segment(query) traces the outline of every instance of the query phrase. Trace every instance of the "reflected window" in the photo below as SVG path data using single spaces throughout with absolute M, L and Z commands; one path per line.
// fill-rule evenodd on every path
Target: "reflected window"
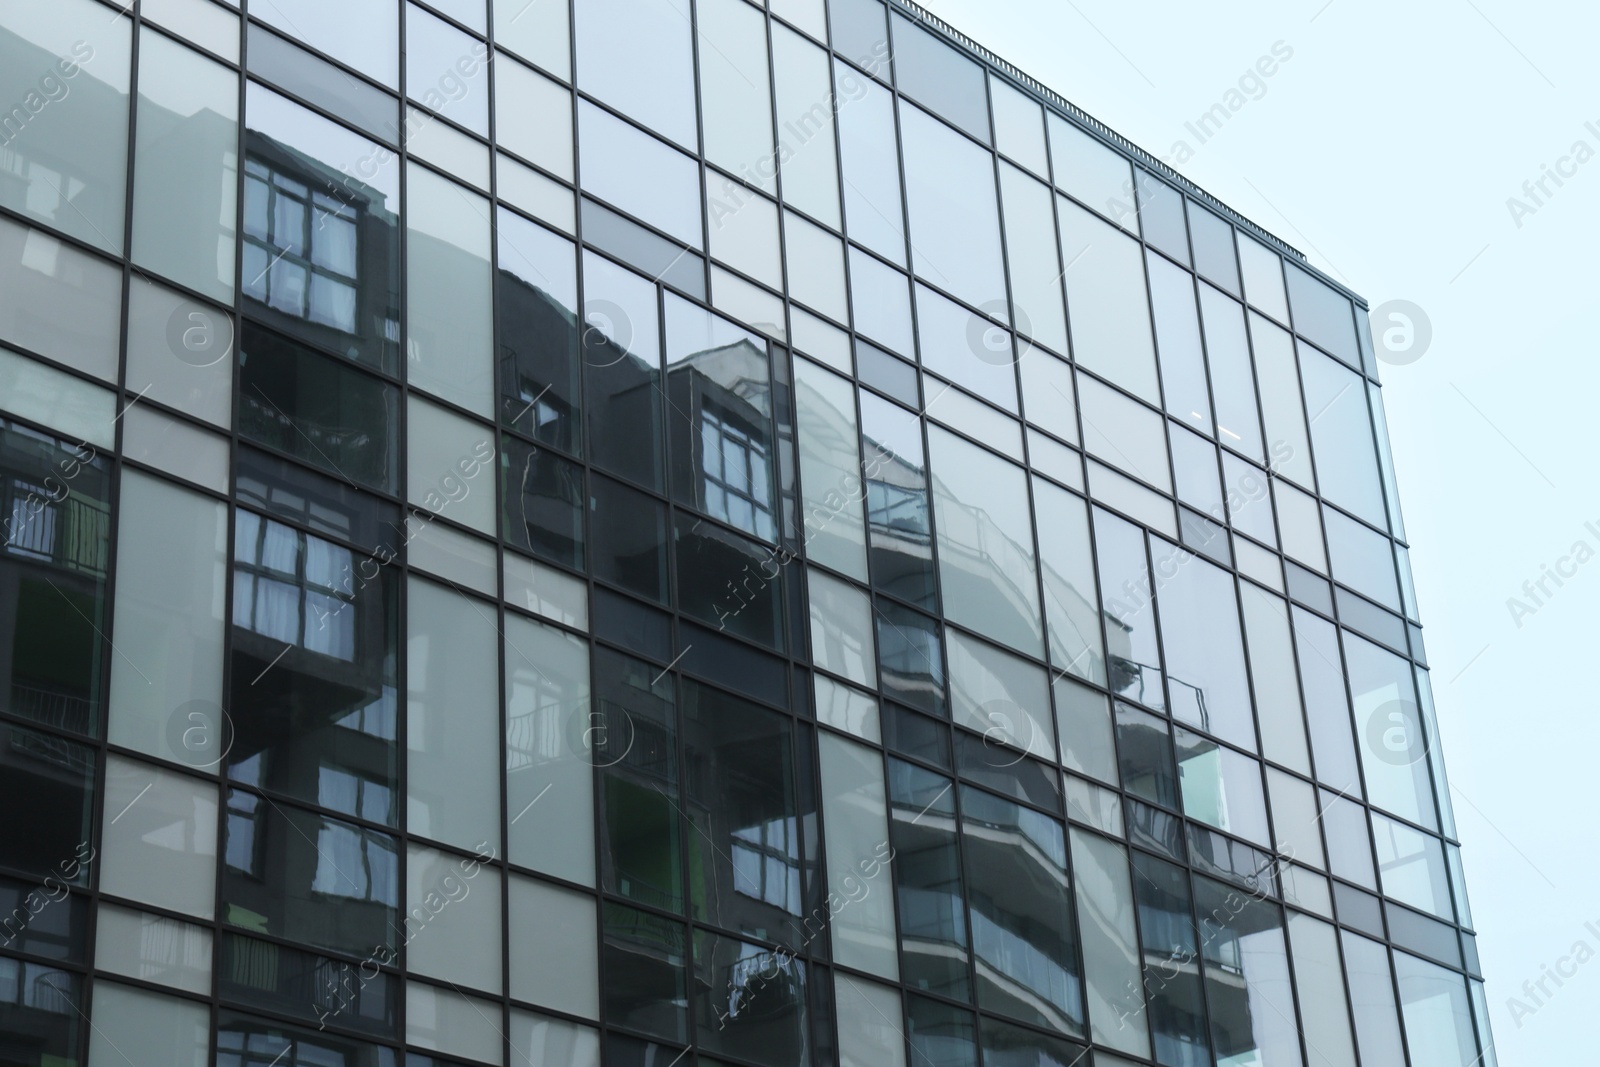
M 583 520 L 585 498 L 583 469 L 578 465 L 505 434 L 501 454 L 504 480 L 503 503 L 504 536 L 510 544 L 581 571 L 585 564 Z
M 1166 1067 L 1212 1067 L 1210 1054 L 1189 880 L 1183 869 L 1139 851 L 1133 851 L 1134 893 L 1139 919 L 1144 976 L 1143 981 L 1156 1061 Z
M 46 964 L 0 957 L 0 1032 L 7 1035 L 8 1052 L 7 1059 L 20 1065 L 75 1064 L 79 1062 L 79 1040 L 80 1020 L 86 1017 L 83 1001 L 83 979 L 79 976 Z
M 792 955 L 732 938 L 696 930 L 694 951 L 699 993 L 697 1000 L 698 1039 L 702 1046 L 715 1053 L 738 1057 L 740 1061 L 772 1067 L 800 1067 L 815 1062 L 807 1028 L 807 967 Z
M 246 162 L 245 207 L 245 295 L 286 314 L 353 334 L 357 328 L 357 210 L 253 158 Z
M 18 725 L 0 724 L 0 810 L 27 814 L 0 839 L 0 867 L 37 878 L 51 877 L 70 883 L 86 883 L 89 869 L 86 859 L 92 859 L 90 823 L 94 802 L 96 755 L 91 748 Z
M 498 249 L 496 308 L 501 371 L 501 421 L 551 447 L 577 456 L 581 450 L 581 427 L 579 423 L 579 334 L 576 261 L 573 243 L 501 207 L 497 213 Z
M 902 954 L 902 980 L 911 987 L 969 1001 L 972 994 L 967 964 L 969 944 L 956 826 L 955 796 L 950 780 L 894 758 L 889 759 L 889 787 L 891 806 L 891 843 L 895 854 L 893 868 L 897 883 Z
M 6 652 L 0 660 L 0 711 L 80 734 L 98 734 L 103 632 L 106 628 L 105 584 L 111 519 L 107 462 L 92 449 L 0 418 L 0 645 Z
M 598 742 L 592 755 L 599 772 L 603 823 L 601 878 L 605 889 L 652 908 L 679 912 L 683 910 L 678 761 L 678 720 L 674 677 L 651 664 L 599 647 L 595 648 L 595 706 L 589 722 L 589 736 Z

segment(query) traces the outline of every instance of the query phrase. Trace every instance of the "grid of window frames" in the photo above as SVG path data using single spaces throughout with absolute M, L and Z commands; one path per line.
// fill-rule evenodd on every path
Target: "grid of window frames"
M 0 0 L 0 629 L 0 782 L 11 827 L 0 850 L 0 1040 L 16 1064 L 634 1065 L 1225 1064 L 1457 1067 L 1494 1061 L 1364 308 L 1269 236 L 930 16 L 898 0 L 253 0 Z

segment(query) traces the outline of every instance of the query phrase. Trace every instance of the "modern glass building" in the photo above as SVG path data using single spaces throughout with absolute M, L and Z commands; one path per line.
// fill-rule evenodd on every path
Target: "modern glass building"
M 0 1063 L 9 1067 L 555 1067 L 1130 1067 L 1472 1067 L 1495 1064 L 1363 301 L 1172 170 L 911 4 L 878 0 L 0 0 Z

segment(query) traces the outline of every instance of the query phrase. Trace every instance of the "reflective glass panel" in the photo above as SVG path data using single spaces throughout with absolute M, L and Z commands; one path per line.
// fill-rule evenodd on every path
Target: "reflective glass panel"
M 1131 165 L 1128 159 L 1077 126 L 1051 112 L 1048 116 L 1051 153 L 1055 182 L 1060 189 L 1095 211 L 1112 218 L 1132 233 L 1139 232 L 1134 200 Z
M 399 10 L 394 0 L 353 0 L 333 8 L 314 0 L 273 0 L 258 5 L 252 14 L 285 33 L 301 39 L 339 61 L 391 88 L 398 87 L 399 63 Z
M 1261 397 L 1269 463 L 1274 471 L 1307 488 L 1314 488 L 1309 441 L 1292 341 L 1288 332 L 1253 312 L 1249 317 L 1249 327 Z
M 108 252 L 122 251 L 126 186 L 132 19 L 115 17 L 90 0 L 65 0 L 59 3 L 9 5 L 0 35 L 0 97 L 11 110 L 1 117 L 0 130 L 8 156 L 7 180 L 0 192 L 0 204 Z
M 781 24 L 773 23 L 771 41 L 780 163 L 785 202 L 837 230 L 841 224 L 834 111 L 824 103 L 833 87 L 828 53 Z M 860 92 L 865 90 L 859 77 L 850 83 Z
M 861 441 L 852 383 L 808 360 L 794 360 L 794 392 L 797 415 L 797 435 L 802 502 L 803 537 L 810 558 L 863 581 L 867 578 L 866 537 L 864 503 L 871 491 L 861 475 Z
M 491 248 L 492 215 L 487 200 L 419 165 L 407 165 L 407 377 L 410 383 L 486 418 L 493 417 L 493 274 Z
M 659 315 L 656 288 L 645 279 L 587 251 L 583 254 L 584 295 L 583 362 L 593 462 L 644 485 L 660 488 L 662 476 Z
M 893 94 L 867 79 L 836 59 L 834 69 L 838 95 L 849 100 L 849 107 L 839 107 L 837 115 L 844 186 L 844 205 L 849 237 L 899 265 L 905 264 L 905 242 Z
M 1062 354 L 1068 351 L 1060 262 L 1051 219 L 1052 206 L 1049 188 L 1007 163 L 1000 164 L 1007 266 L 1011 285 L 1012 321 L 1018 332 Z M 979 356 L 997 364 L 1005 362 L 1010 353 L 996 351 L 992 344 L 985 343 Z
M 1087 680 L 1105 684 L 1105 664 L 1085 501 L 1037 477 L 1032 479 L 1038 535 L 1050 658 L 1058 667 Z
M 1209 436 L 1213 433 L 1205 364 L 1196 309 L 1194 282 L 1192 275 L 1157 256 L 1147 256 L 1152 304 L 1166 410 L 1186 425 Z
M 983 69 L 923 28 L 897 14 L 892 18 L 893 48 L 897 88 L 982 142 L 990 142 L 989 110 Z
M 1237 296 L 1239 292 L 1239 272 L 1232 225 L 1193 201 L 1188 201 L 1188 216 L 1197 272 Z
M 675 516 L 674 553 L 678 603 L 681 610 L 709 624 L 779 650 L 785 648 L 784 591 L 781 581 L 768 575 L 774 559 L 773 550 L 716 525 L 680 512 Z
M 1182 728 L 1175 733 L 1177 760 L 1185 813 L 1191 818 L 1263 845 L 1270 844 L 1265 800 L 1262 789 L 1260 764 L 1250 758 Z
M 406 3 L 406 94 L 432 111 L 484 137 L 488 137 L 489 95 L 488 46 L 414 4 Z M 416 136 L 414 127 L 407 136 Z M 448 3 L 437 4 L 443 10 Z M 478 6 L 481 18 L 482 2 Z
M 1437 829 L 1438 823 L 1426 755 L 1430 744 L 1438 742 L 1436 737 L 1429 737 L 1416 700 L 1413 675 L 1408 663 L 1395 655 L 1346 631 L 1343 636 L 1358 742 L 1369 801 L 1377 807 L 1429 829 Z
M 1200 300 L 1213 395 L 1216 405 L 1216 436 L 1220 442 L 1260 462 L 1263 458 L 1263 445 L 1243 307 L 1212 287 L 1201 285 Z
M 501 457 L 503 474 L 503 532 L 508 542 L 529 552 L 580 570 L 585 566 L 584 515 L 588 507 L 581 466 L 512 437 L 504 437 Z
M 699 167 L 694 160 L 653 137 L 592 104 L 580 100 L 578 113 L 580 165 L 583 189 L 696 249 L 703 247 Z M 626 14 L 619 11 L 617 17 L 630 27 L 649 20 L 626 4 L 616 5 L 630 8 Z M 614 52 L 603 59 L 602 67 L 620 69 Z M 678 0 L 651 0 L 645 7 L 668 6 Z M 656 95 L 658 87 L 649 86 L 649 93 Z M 616 0 L 603 0 L 608 6 Z M 687 34 L 687 19 L 682 26 Z
M 1182 549 L 1174 549 L 1157 540 L 1154 554 L 1163 649 L 1166 662 L 1172 715 L 1235 744 L 1254 750 L 1257 745 L 1233 583 L 1230 574 Z
M 1135 903 L 1126 850 L 1122 846 L 1074 828 L 1070 831 L 1078 916 L 1087 982 L 1090 1035 L 1093 1039 L 1134 1055 L 1149 1056 L 1150 1049 L 1144 1026 L 1127 1024 L 1129 1019 L 1142 1017 L 1146 1009 L 1145 990 L 1141 988 L 1138 937 L 1135 920 Z
M 542 443 L 576 456 L 581 450 L 579 371 L 579 324 L 575 251 L 571 242 L 501 207 L 497 215 L 498 247 L 496 306 L 501 384 L 501 421 Z
M 936 589 L 931 547 L 932 539 L 929 493 L 920 422 L 914 414 L 863 390 L 860 395 L 868 531 L 873 585 L 925 607 L 932 607 Z
M 1207 917 L 1207 935 L 1201 946 L 1212 1039 L 1218 1062 L 1259 1062 L 1290 1067 L 1303 1063 L 1290 982 L 1281 908 L 1255 895 L 1245 895 L 1207 878 L 1194 878 L 1196 912 Z
M 765 22 L 759 11 L 738 0 L 700 0 L 696 5 L 704 154 L 706 160 L 773 193 L 778 161 L 773 149 L 771 93 L 768 68 Z
M 1365 391 L 1359 376 L 1323 354 L 1301 344 L 1299 352 L 1309 426 L 1316 459 L 1317 482 L 1324 498 L 1378 527 L 1387 528 L 1384 499 Z
M 1003 315 L 1005 286 L 992 156 L 915 107 L 901 106 L 900 111 L 911 234 L 912 263 L 915 273 L 971 304 Z
M 891 841 L 895 858 L 894 869 L 898 891 L 904 981 L 912 987 L 968 1001 L 973 996 L 968 969 L 969 938 L 966 921 L 959 850 L 957 845 L 955 796 L 948 779 L 907 763 L 891 758 L 889 780 L 892 815 Z
M 847 740 L 830 732 L 817 732 L 827 883 L 835 891 L 858 892 L 864 878 L 869 888 L 849 908 L 841 908 L 832 919 L 830 929 L 834 958 L 840 963 L 895 981 L 899 977 L 894 900 L 889 893 L 887 865 L 898 849 L 891 845 L 883 758 L 878 751 Z M 810 934 L 814 921 L 808 916 L 805 928 Z
M 1154 1059 L 1167 1067 L 1212 1067 L 1198 957 L 1200 945 L 1195 933 L 1189 877 L 1183 869 L 1136 850 L 1133 854 L 1133 889 L 1140 921 L 1145 989 L 1150 1028 L 1154 1041 Z
M 1043 637 L 1025 471 L 937 427 L 929 427 L 929 445 L 938 534 L 940 584 L 946 616 L 1019 650 L 1042 655 Z
M 1141 248 L 1138 243 L 1075 204 L 1058 198 L 1059 223 L 1074 357 L 1082 365 L 1154 405 L 1160 398 Z
M 579 88 L 684 146 L 693 148 L 697 140 L 691 12 L 688 0 L 575 0 L 574 25 Z
M 1094 509 L 1093 518 L 1102 610 L 1106 624 L 1107 664 L 1111 689 L 1157 709 L 1165 707 L 1160 653 L 1157 641 L 1153 588 L 1146 555 L 1145 534 L 1137 527 L 1100 509 Z

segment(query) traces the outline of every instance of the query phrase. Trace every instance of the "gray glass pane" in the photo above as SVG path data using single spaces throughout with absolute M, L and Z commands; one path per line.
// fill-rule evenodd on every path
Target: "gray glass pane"
M 406 964 L 408 971 L 449 982 L 458 995 L 462 987 L 498 992 L 503 983 L 501 958 L 497 950 L 505 940 L 502 931 L 502 880 L 499 870 L 482 863 L 497 851 L 487 840 L 475 846 L 475 858 L 444 853 L 412 842 L 406 849 L 406 909 L 408 920 L 419 913 L 429 916 L 426 936 L 407 924 Z M 432 913 L 441 897 L 450 904 Z M 495 685 L 493 674 L 487 676 L 489 689 Z M 492 644 L 487 658 L 493 658 Z
M 899 90 L 981 141 L 990 142 L 989 112 L 983 69 L 925 30 L 897 14 L 892 19 L 896 83 Z
M 993 156 L 914 107 L 900 107 L 913 266 L 915 273 L 971 304 L 998 315 L 1004 315 L 1005 285 L 995 187 Z
M 1071 829 L 1070 833 L 1079 920 L 1087 984 L 1090 1037 L 1132 1055 L 1149 1056 L 1150 1048 L 1145 1028 L 1127 1021 L 1142 1018 L 1146 1010 L 1145 991 L 1141 981 L 1133 888 L 1125 848 L 1098 836 Z
M 984 736 L 985 748 L 997 751 L 991 763 L 1002 766 L 1014 765 L 1020 757 L 999 754 L 1002 745 L 1053 760 L 1056 755 L 1047 678 L 1044 669 L 951 628 L 947 632 L 952 718 Z
M 779 150 L 784 199 L 789 204 L 837 230 L 841 224 L 834 110 L 825 104 L 832 90 L 830 64 L 827 52 L 780 24 L 773 23 L 771 40 Z M 852 82 L 859 97 L 863 85 L 859 77 Z
M 507 938 L 520 949 L 511 953 L 509 991 L 515 999 L 593 1019 L 597 1017 L 599 1008 L 598 956 L 595 937 L 596 905 L 591 896 L 525 877 L 511 875 L 508 886 L 508 915 Z M 560 968 L 546 965 L 548 960 L 561 960 Z
M 895 858 L 893 868 L 898 896 L 904 980 L 913 986 L 970 1002 L 973 995 L 967 964 L 971 940 L 966 918 L 960 857 L 957 841 L 955 796 L 949 779 L 893 758 L 889 762 L 889 794 L 892 807 L 891 841 Z
M 120 306 L 120 272 L 108 262 L 82 252 L 43 231 L 24 226 L 9 219 L 0 219 L 0 294 L 0 340 L 23 347 L 112 383 L 117 378 L 118 314 Z
M 1378 454 L 1389 515 L 1389 529 L 1394 536 L 1403 540 L 1406 536 L 1404 523 L 1397 490 L 1386 415 L 1380 387 L 1369 381 L 1367 385 L 1375 425 Z
M 1287 332 L 1259 315 L 1252 312 L 1249 316 L 1249 329 L 1253 347 L 1264 421 L 1269 463 L 1273 470 L 1300 485 L 1311 489 L 1315 488 L 1306 422 L 1292 340 Z
M 122 251 L 126 181 L 132 20 L 109 16 L 104 6 L 85 0 L 65 0 L 59 3 L 9 5 L 0 35 L 0 98 L 10 110 L 0 116 L 0 135 L 11 158 L 7 165 L 8 179 L 0 193 L 0 204 L 111 253 Z
M 905 264 L 905 241 L 893 94 L 835 60 L 834 71 L 838 94 L 851 102 L 837 111 L 844 186 L 844 205 L 849 237 L 897 264 Z
M 580 214 L 585 242 L 611 254 L 641 273 L 681 289 L 702 300 L 706 299 L 706 265 L 704 259 L 626 217 L 583 196 L 580 200 Z
M 591 104 L 579 102 L 579 147 L 584 189 L 694 248 L 703 248 L 699 168 L 692 159 Z M 615 65 L 616 56 L 609 56 L 606 65 Z
M 811 647 L 813 660 L 817 666 L 868 688 L 877 686 L 877 654 L 873 637 L 874 628 L 870 598 L 854 586 L 813 568 L 808 570 L 808 597 L 810 609 Z
M 1086 506 L 1083 500 L 1035 476 L 1033 486 L 1051 661 L 1060 669 L 1097 683 L 1105 684 L 1105 665 Z
M 1444 848 L 1440 840 L 1373 811 L 1372 822 L 1380 878 L 1384 895 L 1449 921 L 1455 918 L 1450 892 Z
M 1156 541 L 1154 553 L 1162 636 L 1173 715 L 1232 743 L 1255 750 L 1255 734 L 1232 578 L 1228 573 L 1181 550 L 1172 549 Z
M 199 926 L 102 902 L 96 912 L 95 966 L 113 973 L 205 996 L 211 990 L 212 931 Z M 213 872 L 205 879 L 210 883 L 215 877 Z M 213 792 L 212 805 L 214 818 L 215 796 Z
M 946 617 L 1018 649 L 1036 655 L 1043 654 L 1042 625 L 1025 474 L 1021 469 L 937 427 L 929 427 L 930 466 L 937 518 L 940 581 Z
M 487 418 L 493 417 L 493 276 L 491 246 L 492 217 L 486 200 L 414 163 L 407 168 L 408 377 L 411 383 Z
M 767 57 L 766 23 L 759 11 L 740 0 L 699 0 L 697 7 L 702 124 L 706 160 L 742 177 L 770 193 L 776 193 L 777 156 L 774 152 L 771 90 Z
M 1265 758 L 1309 774 L 1308 744 L 1289 624 L 1288 605 L 1281 599 L 1250 583 L 1240 583 L 1244 625 L 1249 653 L 1252 684 Z
M 857 330 L 908 358 L 914 353 L 914 347 L 909 282 L 904 275 L 852 246 L 848 253 L 852 299 Z
M 1239 292 L 1239 273 L 1232 226 L 1225 221 L 1193 201 L 1188 201 L 1188 212 L 1196 269 L 1202 275 L 1237 296 Z
M 1220 442 L 1258 461 L 1263 462 L 1263 445 L 1243 307 L 1212 287 L 1200 285 L 1200 300 L 1213 397 L 1215 401 L 1217 438 Z
M 701 1048 L 714 1054 L 740 1057 L 740 1061 L 770 1067 L 801 1067 L 812 1062 L 812 1037 L 808 1022 L 809 972 L 806 964 L 790 954 L 734 938 L 696 930 L 694 947 L 696 978 L 695 1011 L 698 1028 L 697 1041 Z M 708 1056 L 700 1056 L 699 1063 L 715 1064 Z
M 362 81 L 352 78 L 344 71 L 291 42 L 253 23 L 248 29 L 248 73 L 339 115 L 374 138 L 394 141 L 399 127 L 399 104 L 394 97 Z
M 1361 366 L 1350 300 L 1304 270 L 1290 263 L 1286 268 L 1289 301 L 1296 332 L 1356 369 Z
M 535 554 L 582 570 L 586 559 L 583 517 L 587 507 L 582 467 L 508 435 L 502 439 L 503 503 L 504 534 L 508 542 Z
M 1185 265 L 1190 263 L 1187 228 L 1185 223 L 1184 200 L 1183 195 L 1164 182 L 1141 170 L 1135 170 L 1138 177 L 1138 205 L 1143 236 L 1147 242 Z
M 1150 291 L 1166 410 L 1186 425 L 1209 436 L 1213 431 L 1205 364 L 1192 275 L 1157 256 L 1148 256 Z
M 501 207 L 497 213 L 498 251 L 496 306 L 501 377 L 501 421 L 568 454 L 577 454 L 581 443 L 576 259 L 573 243 Z
M 988 1010 L 1079 1037 L 1084 1036 L 1083 978 L 1077 956 L 1078 934 L 1068 890 L 1067 851 L 1062 824 L 1042 814 L 965 785 L 960 788 L 962 846 L 974 952 L 977 963 L 977 1002 Z
M 234 179 L 238 149 L 238 77 L 232 71 L 158 33 L 141 30 L 137 138 L 135 150 L 132 255 L 134 261 L 219 301 L 232 303 L 234 284 L 236 189 Z
M 495 111 L 495 140 L 502 147 L 570 182 L 573 178 L 573 118 L 571 93 L 564 87 L 515 61 L 502 57 L 494 63 Z M 528 10 L 552 7 L 564 10 L 564 5 L 533 3 Z
M 1126 790 L 1148 801 L 1175 809 L 1179 806 L 1178 797 L 1178 780 L 1173 758 L 1170 726 L 1166 720 L 1119 701 L 1115 705 L 1116 734 L 1122 784 Z
M 834 48 L 862 66 L 868 66 L 873 59 L 885 59 L 890 53 L 883 4 L 878 0 L 828 0 L 827 7 Z
M 1107 630 L 1107 663 L 1111 689 L 1151 707 L 1164 708 L 1165 702 L 1153 598 L 1154 594 L 1146 555 L 1145 536 L 1138 527 L 1097 508 L 1092 511 L 1102 604 Z
M 1266 772 L 1273 827 L 1278 852 L 1320 870 L 1326 868 L 1320 830 L 1321 812 L 1315 787 L 1309 783 L 1270 766 Z
M 1198 821 L 1265 846 L 1270 844 L 1266 808 L 1261 779 L 1261 765 L 1252 759 L 1181 728 L 1175 734 L 1177 763 L 1185 814 Z
M 1158 404 L 1160 397 L 1140 244 L 1076 205 L 1058 197 L 1062 249 L 1075 360 L 1082 365 L 1149 402 Z
M 1330 508 L 1324 507 L 1322 511 L 1327 537 L 1328 556 L 1334 579 L 1397 612 L 1401 610 L 1393 555 L 1394 545 L 1388 538 Z
M 676 591 L 680 609 L 702 621 L 781 651 L 787 645 L 783 611 L 784 585 L 761 576 L 773 563 L 772 549 L 682 512 L 676 514 L 674 527 Z
M 574 14 L 578 87 L 685 147 L 695 147 L 697 137 L 690 4 L 685 0 L 576 0 Z
M 659 383 L 661 357 L 656 289 L 647 280 L 587 251 L 582 258 L 585 289 L 583 355 L 590 438 L 595 463 L 646 485 L 660 487 L 663 472 Z

